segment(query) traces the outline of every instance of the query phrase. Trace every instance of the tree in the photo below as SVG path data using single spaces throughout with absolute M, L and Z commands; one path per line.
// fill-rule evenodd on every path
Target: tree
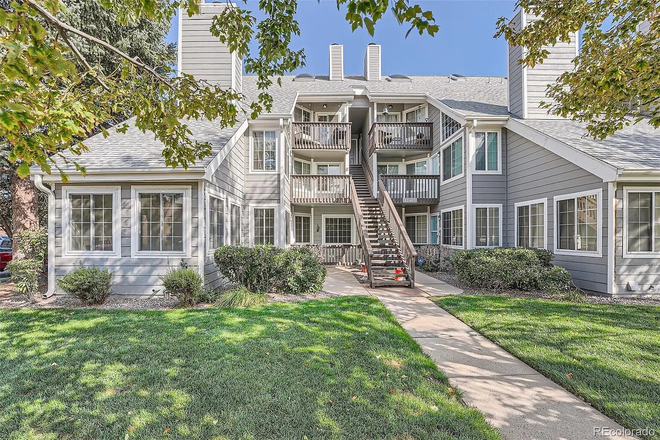
M 520 31 L 516 30 L 506 18 L 499 18 L 497 36 L 504 35 L 510 44 L 525 47 L 527 51 L 522 61 L 523 65 L 532 67 L 546 59 L 549 45 L 553 45 L 556 41 L 568 41 L 570 33 L 580 31 L 582 36 L 581 51 L 574 61 L 575 67 L 573 71 L 562 74 L 558 80 L 548 88 L 547 95 L 554 102 L 546 102 L 545 106 L 551 113 L 587 123 L 588 130 L 594 138 L 602 139 L 631 124 L 648 117 L 648 122 L 655 127 L 660 127 L 660 3 L 656 0 L 605 0 L 597 1 L 575 0 L 550 1 L 518 0 L 517 6 L 537 16 L 538 20 L 533 21 Z M 639 30 L 640 24 L 644 29 L 648 24 L 648 30 Z
M 167 165 L 186 167 L 211 153 L 210 144 L 194 141 L 184 118 L 204 118 L 217 121 L 223 127 L 235 124 L 241 111 L 254 117 L 271 106 L 272 99 L 267 92 L 276 77 L 304 65 L 304 51 L 291 49 L 291 38 L 300 32 L 296 18 L 297 0 L 259 0 L 258 7 L 266 16 L 259 23 L 250 11 L 230 3 L 213 21 L 212 32 L 243 60 L 246 72 L 258 75 L 259 99 L 248 103 L 242 94 L 198 81 L 190 75 L 173 76 L 169 65 L 156 66 L 109 41 L 109 35 L 97 37 L 75 25 L 67 17 L 66 6 L 57 0 L 0 0 L 0 63 L 0 133 L 13 147 L 9 157 L 12 162 L 22 161 L 17 170 L 19 176 L 27 176 L 30 164 L 37 164 L 46 172 L 51 172 L 54 156 L 61 156 L 65 149 L 77 154 L 87 149 L 82 141 L 93 129 L 116 114 L 135 116 L 135 126 L 144 131 L 149 130 L 164 144 L 163 157 Z M 337 0 L 337 6 L 346 5 L 346 18 L 353 28 L 364 27 L 372 34 L 376 23 L 390 9 L 399 21 L 410 25 L 410 30 L 433 35 L 437 30 L 432 13 L 404 0 Z M 157 25 L 170 21 L 179 7 L 189 15 L 199 12 L 198 0 L 98 0 L 99 4 L 113 12 L 121 24 L 129 25 L 144 19 Z M 114 61 L 109 66 L 99 63 L 81 49 L 86 45 Z M 257 41 L 256 50 L 249 49 L 252 41 Z M 64 181 L 68 177 L 60 171 Z M 119 130 L 128 128 L 124 123 Z

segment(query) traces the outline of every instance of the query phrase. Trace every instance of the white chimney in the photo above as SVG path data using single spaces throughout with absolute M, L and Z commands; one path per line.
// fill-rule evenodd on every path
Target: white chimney
M 336 43 L 329 46 L 329 81 L 343 81 L 344 77 L 343 67 L 343 46 Z
M 227 3 L 200 3 L 200 13 L 191 17 L 184 11 L 179 10 L 178 71 L 192 75 L 198 80 L 204 80 L 213 85 L 217 85 L 223 88 L 232 88 L 236 91 L 242 92 L 242 61 L 237 55 L 230 53 L 228 47 L 220 42 L 217 37 L 213 36 L 210 32 L 212 17 L 221 13 Z
M 538 64 L 533 68 L 523 66 L 517 62 L 524 57 L 524 48 L 508 46 L 508 106 L 511 113 L 523 118 L 534 119 L 552 119 L 560 117 L 546 113 L 549 109 L 538 107 L 542 101 L 551 102 L 546 93 L 547 86 L 555 82 L 562 73 L 574 70 L 573 60 L 578 54 L 578 33 L 571 33 L 569 42 L 558 41 L 554 46 L 544 46 L 550 53 L 543 63 Z M 511 21 L 512 26 L 519 30 L 538 18 L 533 15 L 520 10 Z
M 364 64 L 364 76 L 367 81 L 377 81 L 381 80 L 381 46 L 374 43 L 370 43 L 366 49 Z

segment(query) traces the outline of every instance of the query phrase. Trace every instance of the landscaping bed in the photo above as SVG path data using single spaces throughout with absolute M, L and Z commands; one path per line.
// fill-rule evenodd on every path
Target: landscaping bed
M 637 306 L 594 304 L 576 304 L 537 299 L 487 295 L 462 295 L 432 299 L 440 306 L 453 314 L 473 328 L 537 370 L 588 402 L 627 428 L 655 430 L 655 434 L 647 438 L 660 438 L 660 308 L 653 306 Z
M 0 432 L 0 438 L 207 438 L 308 439 L 325 438 L 425 438 L 494 439 L 500 437 L 477 410 L 464 406 L 444 376 L 376 299 L 365 297 L 353 297 L 289 303 L 270 304 L 239 310 L 209 308 L 160 311 L 137 311 L 88 309 L 32 309 L 0 310 Z

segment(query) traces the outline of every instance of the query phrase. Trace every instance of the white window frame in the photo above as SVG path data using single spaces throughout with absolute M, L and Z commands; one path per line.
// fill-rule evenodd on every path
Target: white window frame
M 402 175 L 408 175 L 407 172 L 407 166 L 410 165 L 414 165 L 416 169 L 416 167 L 417 163 L 425 163 L 426 165 L 426 173 L 424 174 L 413 174 L 416 175 L 429 175 L 429 171 L 430 167 L 429 158 L 423 158 L 421 159 L 416 159 L 404 162 L 403 161 L 404 171 L 405 173 Z
M 81 257 L 79 256 L 116 258 L 121 257 L 121 186 L 100 186 L 86 187 L 68 186 L 66 185 L 62 187 L 62 221 L 63 241 L 62 245 L 63 249 L 63 257 Z M 70 195 L 112 195 L 113 206 L 112 213 L 113 251 L 98 251 L 92 250 L 88 251 L 72 250 L 70 245 L 71 235 L 71 212 Z
M 473 230 L 473 243 L 475 244 L 474 248 L 492 248 L 503 247 L 503 238 L 502 234 L 503 230 L 503 204 L 473 204 L 472 214 L 473 218 L 472 224 L 474 225 Z M 479 208 L 498 208 L 499 210 L 498 228 L 499 240 L 499 245 L 495 246 L 477 246 L 476 221 L 476 210 Z
M 475 140 L 474 153 L 474 157 L 473 174 L 493 174 L 498 175 L 502 174 L 502 135 L 501 130 L 490 129 L 492 130 L 476 130 L 474 138 Z M 488 149 L 487 139 L 489 133 L 497 133 L 497 170 L 477 170 L 476 166 L 476 153 L 477 149 L 476 140 L 476 133 L 485 133 L 486 144 L 485 145 L 485 151 L 486 169 L 488 165 L 488 155 L 487 157 Z
M 233 222 L 233 218 L 231 213 L 232 207 L 237 206 L 239 214 L 238 225 L 238 243 L 231 242 L 230 245 L 234 246 L 238 246 L 242 245 L 243 240 L 242 239 L 242 220 L 243 214 L 241 205 L 238 203 L 234 203 L 230 201 L 229 206 L 229 223 L 230 221 L 229 228 L 229 238 L 232 242 L 232 235 L 231 231 L 234 224 Z
M 598 189 L 569 194 L 561 195 L 553 197 L 553 214 L 554 218 L 553 225 L 553 234 L 554 238 L 553 242 L 555 255 L 580 256 L 598 258 L 602 257 L 602 208 L 602 187 Z M 558 247 L 559 238 L 558 223 L 558 212 L 557 205 L 559 201 L 574 199 L 579 197 L 592 196 L 597 195 L 597 251 L 572 250 L 560 249 Z M 577 221 L 575 227 L 577 230 Z
M 653 258 L 660 257 L 660 250 L 647 252 L 628 251 L 628 215 L 627 211 L 628 205 L 628 193 L 660 193 L 660 187 L 628 187 L 624 187 L 623 201 L 622 205 L 623 213 L 623 258 Z M 655 227 L 655 202 L 655 195 L 652 196 L 651 221 L 652 228 L 651 232 L 652 248 L 656 230 Z M 609 230 L 608 233 L 612 233 Z
M 397 174 L 395 175 L 400 175 L 400 167 L 401 163 L 399 162 L 380 162 L 382 163 L 377 163 L 376 171 L 378 171 L 378 167 L 385 166 L 389 168 L 390 167 L 396 166 L 397 168 Z M 389 175 L 389 172 L 388 174 L 385 175 Z
M 250 173 L 257 174 L 269 174 L 278 173 L 280 168 L 279 163 L 279 158 L 280 154 L 279 150 L 280 146 L 280 130 L 273 128 L 257 128 L 249 130 L 249 167 Z M 259 132 L 274 132 L 275 134 L 276 145 L 275 146 L 275 170 L 255 170 L 253 160 L 254 156 L 255 134 L 255 133 Z
M 441 111 L 439 125 L 440 123 L 440 133 L 441 141 L 443 144 L 446 142 L 450 141 L 454 136 L 463 131 L 465 127 L 458 121 L 456 121 L 456 118 L 444 112 L 442 112 Z M 444 138 L 444 130 L 443 115 L 444 115 L 450 118 L 459 124 L 459 127 L 456 131 L 446 138 Z
M 277 204 L 250 204 L 249 207 L 249 227 L 250 245 L 255 247 L 255 236 L 254 232 L 255 222 L 254 209 L 274 209 L 274 241 L 273 246 L 280 246 L 279 233 L 278 228 L 280 225 L 280 216 L 279 214 L 280 210 L 280 206 Z
M 322 214 L 321 237 L 321 243 L 324 245 L 343 245 L 339 243 L 326 243 L 326 223 L 325 225 L 326 218 L 351 218 L 351 243 L 342 243 L 345 244 L 357 244 L 357 239 L 356 230 L 357 228 L 355 219 L 353 214 Z
M 228 219 L 230 222 L 230 216 L 228 216 L 228 198 L 220 193 L 209 189 L 208 188 L 206 196 L 206 205 L 205 209 L 206 221 L 206 241 L 207 255 L 212 257 L 216 248 L 211 249 L 210 243 L 211 223 L 210 211 L 211 197 L 222 201 L 223 205 L 223 244 L 227 246 L 227 240 L 229 235 L 228 230 Z
M 466 218 L 465 205 L 460 205 L 449 208 L 443 209 L 440 211 L 439 222 L 440 222 L 438 227 L 440 232 L 439 239 L 441 245 L 454 249 L 465 249 L 466 247 L 467 236 L 466 231 Z M 444 245 L 443 240 L 443 234 L 444 232 L 442 222 L 442 215 L 446 212 L 456 211 L 458 210 L 462 210 L 462 232 L 463 230 L 462 238 L 463 244 L 462 246 L 450 245 Z
M 301 110 L 301 114 L 306 113 L 310 114 L 309 115 L 309 121 L 295 121 L 298 122 L 313 122 L 314 120 L 314 113 L 312 110 L 308 109 L 301 105 L 297 104 L 296 103 L 295 107 L 300 110 Z
M 314 239 L 314 235 L 312 218 L 311 213 L 293 213 L 293 239 L 294 243 L 299 244 L 313 244 Z M 296 239 L 296 217 L 306 217 L 310 219 L 310 241 L 306 242 L 298 242 Z
M 312 174 L 312 162 L 304 159 L 298 158 L 294 156 L 293 159 L 293 166 L 291 170 L 292 171 L 292 175 L 307 175 L 305 174 L 296 174 L 295 171 L 295 162 L 301 162 L 301 163 L 309 165 L 310 175 Z
M 437 213 L 429 215 L 429 233 L 428 237 L 430 244 L 440 244 L 441 240 L 441 233 L 440 222 L 441 216 Z M 431 226 L 431 221 L 434 216 L 436 219 L 436 232 L 435 230 L 437 242 L 433 242 L 432 237 L 433 230 Z
M 413 213 L 409 214 L 405 214 L 403 221 L 404 228 L 407 234 L 407 229 L 405 228 L 406 222 L 406 218 L 411 217 L 426 217 L 426 235 L 427 240 L 423 243 L 419 242 L 415 242 L 408 234 L 408 236 L 411 240 L 412 244 L 416 245 L 420 245 L 431 244 L 430 237 L 430 217 L 428 213 Z
M 440 184 L 441 186 L 452 182 L 464 177 L 465 173 L 465 162 L 466 146 L 466 142 L 462 129 L 455 133 L 456 136 L 448 139 L 445 144 L 440 149 L 438 153 L 440 155 L 439 166 L 439 173 L 441 182 Z M 451 148 L 452 144 L 458 140 L 458 138 L 462 138 L 462 154 L 461 173 L 446 180 L 444 180 L 443 170 L 444 168 L 444 157 L 443 153 L 447 148 Z
M 315 163 L 315 169 L 312 171 L 317 171 L 313 174 L 316 175 L 322 175 L 318 173 L 318 167 L 321 166 L 326 166 L 330 167 L 335 166 L 339 167 L 339 173 L 337 174 L 322 174 L 325 175 L 333 176 L 334 175 L 339 176 L 344 175 L 346 171 L 344 169 L 343 163 L 339 162 L 317 162 L 319 163 Z
M 429 115 L 428 104 L 420 104 L 408 109 L 402 111 L 402 116 L 400 120 L 403 122 L 406 122 L 406 117 L 408 113 L 414 112 L 422 108 L 424 109 L 425 118 L 428 122 Z
M 137 186 L 135 185 L 131 187 L 131 223 L 132 227 L 131 240 L 131 254 L 132 258 L 161 258 L 170 257 L 191 258 L 191 237 L 192 233 L 191 210 L 191 204 L 192 191 L 191 186 L 157 185 L 153 186 Z M 183 220 L 182 224 L 183 242 L 183 251 L 139 251 L 139 245 L 140 223 L 140 208 L 139 195 L 143 193 L 154 193 L 158 194 L 169 193 L 183 193 Z
M 537 199 L 528 201 L 520 202 L 514 204 L 514 247 L 518 247 L 519 238 L 518 219 L 518 208 L 520 207 L 529 206 L 537 204 L 544 204 L 544 224 L 543 228 L 544 238 L 544 246 L 537 249 L 548 249 L 548 198 Z M 531 223 L 530 221 L 529 229 L 529 233 L 531 238 Z

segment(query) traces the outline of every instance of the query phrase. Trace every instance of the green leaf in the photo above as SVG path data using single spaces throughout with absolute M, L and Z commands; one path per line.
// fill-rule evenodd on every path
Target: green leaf
M 16 171 L 17 173 L 20 178 L 27 178 L 30 174 L 30 167 L 28 163 L 24 162 L 22 162 L 19 166 Z

